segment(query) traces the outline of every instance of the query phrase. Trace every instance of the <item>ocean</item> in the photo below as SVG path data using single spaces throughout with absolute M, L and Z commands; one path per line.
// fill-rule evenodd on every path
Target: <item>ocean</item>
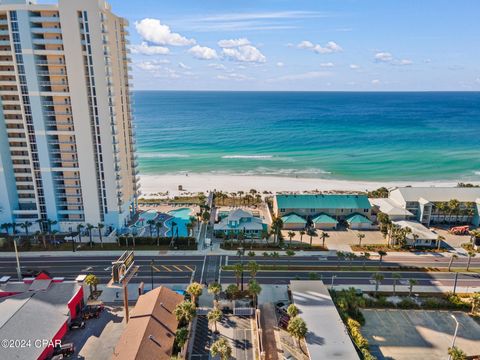
M 140 168 L 140 174 L 150 175 L 200 173 L 283 176 L 372 181 L 432 180 L 480 181 L 480 92 L 238 92 L 134 91 L 134 110 Z

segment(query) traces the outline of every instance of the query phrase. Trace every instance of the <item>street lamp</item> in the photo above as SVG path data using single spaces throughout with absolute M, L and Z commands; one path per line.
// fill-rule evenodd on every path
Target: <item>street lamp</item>
M 243 293 L 244 285 L 244 280 L 243 257 L 245 249 L 243 247 L 239 247 L 238 250 L 238 254 L 240 255 L 241 265 L 241 290 Z
M 19 281 L 22 281 L 21 267 L 20 264 L 18 251 L 17 244 L 17 238 L 14 238 L 14 246 L 16 259 L 17 267 L 17 274 Z
M 72 230 L 72 227 L 69 227 L 70 239 L 71 237 L 72 245 L 72 252 L 75 252 L 75 242 Z
M 455 316 L 456 315 L 451 314 L 451 316 L 454 320 L 456 324 L 455 330 L 452 342 L 451 348 L 452 350 L 455 346 L 455 343 L 459 326 L 459 323 Z M 450 354 L 448 359 L 451 360 L 452 358 L 452 357 Z
M 151 290 L 153 290 L 154 286 L 153 275 L 154 259 L 151 259 L 150 265 L 151 269 Z
M 333 290 L 334 283 L 334 279 L 338 276 L 337 275 L 333 275 L 332 273 L 331 284 L 331 290 Z

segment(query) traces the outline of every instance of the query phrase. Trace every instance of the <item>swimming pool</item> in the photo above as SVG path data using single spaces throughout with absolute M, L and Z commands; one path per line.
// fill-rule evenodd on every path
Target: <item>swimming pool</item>
M 188 236 L 188 232 L 187 225 L 190 221 L 190 215 L 193 209 L 187 208 L 181 208 L 179 209 L 175 209 L 168 212 L 169 216 L 170 215 L 174 217 L 165 222 L 165 225 L 170 229 L 166 232 L 166 236 L 172 236 L 172 222 L 175 222 L 176 224 L 174 231 L 174 236 L 184 237 Z
M 136 227 L 147 226 L 147 221 L 155 219 L 158 215 L 158 212 L 155 210 L 148 210 L 144 212 L 140 214 L 139 213 L 139 217 L 135 224 L 134 224 Z

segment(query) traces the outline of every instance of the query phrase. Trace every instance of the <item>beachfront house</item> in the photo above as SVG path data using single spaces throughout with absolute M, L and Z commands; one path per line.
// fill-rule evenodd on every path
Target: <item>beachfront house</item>
M 263 230 L 267 230 L 267 225 L 263 222 L 261 218 L 255 216 L 249 211 L 241 209 L 236 209 L 229 212 L 227 216 L 222 217 L 220 221 L 216 224 L 214 224 L 214 232 L 216 236 L 221 236 L 222 232 L 225 236 L 236 235 L 243 233 L 248 238 L 261 238 Z
M 369 229 L 372 227 L 371 216 L 371 205 L 366 195 L 362 194 L 304 194 L 300 195 L 292 194 L 279 194 L 274 197 L 273 204 L 274 215 L 283 219 L 285 229 L 297 230 L 305 227 L 309 224 L 317 229 L 328 230 L 336 229 L 339 222 L 345 221 L 352 229 Z
M 480 220 L 479 216 L 480 212 L 480 188 L 440 187 L 400 187 L 391 190 L 389 194 L 388 203 L 392 212 L 399 213 L 406 210 L 403 220 L 416 220 L 426 226 L 433 224 L 469 224 L 478 227 Z M 396 220 L 401 220 L 397 215 Z

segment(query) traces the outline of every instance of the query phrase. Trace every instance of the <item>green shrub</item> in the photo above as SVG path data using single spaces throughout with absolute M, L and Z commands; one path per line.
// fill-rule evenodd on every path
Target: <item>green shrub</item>
M 404 299 L 400 301 L 397 305 L 398 308 L 403 309 L 417 309 L 419 308 L 418 304 L 411 299 L 409 298 L 404 298 Z

